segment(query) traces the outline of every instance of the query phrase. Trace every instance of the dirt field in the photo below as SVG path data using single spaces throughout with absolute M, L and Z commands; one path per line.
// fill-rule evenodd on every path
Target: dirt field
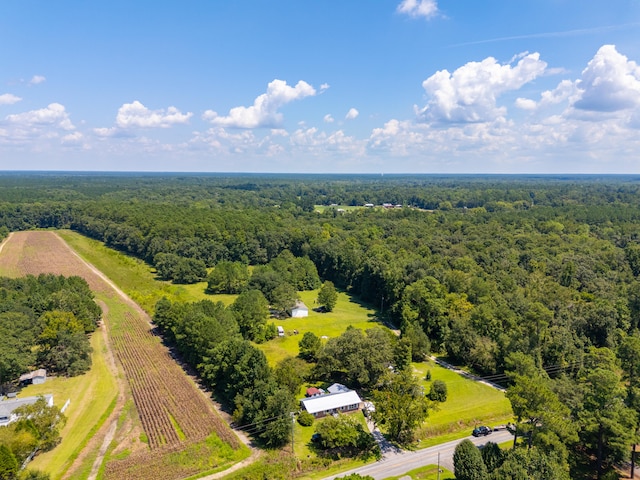
M 127 394 L 132 396 L 148 445 L 139 441 L 140 434 L 135 428 L 128 431 L 138 438 L 127 438 L 127 432 L 114 432 L 114 423 L 127 401 L 127 395 L 119 395 L 118 406 L 88 447 L 92 448 L 104 438 L 115 438 L 120 445 L 115 447 L 114 452 L 130 451 L 130 455 L 108 455 L 103 478 L 121 480 L 143 478 L 179 479 L 198 472 L 193 465 L 182 468 L 174 463 L 168 468 L 164 457 L 188 450 L 213 432 L 235 451 L 242 444 L 215 410 L 212 403 L 175 362 L 167 349 L 152 333 L 149 316 L 143 311 L 101 273 L 78 257 L 53 231 L 14 232 L 0 248 L 0 273 L 11 276 L 46 273 L 82 276 L 97 294 L 111 298 L 119 296 L 125 306 L 120 312 L 112 312 L 104 316 L 110 348 L 124 374 Z M 102 461 L 100 455 L 106 455 L 103 448 L 93 469 Z M 132 449 L 132 444 L 138 444 L 138 449 Z M 131 422 L 124 422 L 128 429 Z M 68 473 L 72 473 L 77 464 Z

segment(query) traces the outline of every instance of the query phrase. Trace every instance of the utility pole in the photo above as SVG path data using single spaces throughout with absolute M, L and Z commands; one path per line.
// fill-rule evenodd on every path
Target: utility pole
M 292 456 L 295 457 L 294 444 L 294 440 L 295 420 L 295 412 L 290 412 L 292 422 L 291 429 L 291 442 Z
M 438 452 L 437 472 L 437 480 L 440 480 L 440 471 L 441 473 L 440 464 L 440 452 Z

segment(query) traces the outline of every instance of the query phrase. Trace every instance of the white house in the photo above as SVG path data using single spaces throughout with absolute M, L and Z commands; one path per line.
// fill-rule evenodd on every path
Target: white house
M 302 302 L 298 300 L 295 305 L 291 310 L 291 317 L 298 318 L 307 317 L 309 313 L 308 307 Z
M 300 401 L 303 408 L 309 413 L 317 418 L 336 413 L 343 413 L 357 411 L 362 407 L 362 401 L 357 393 L 353 390 L 347 390 L 336 393 L 332 393 L 305 398 Z
M 13 412 L 18 408 L 25 405 L 33 405 L 40 397 L 32 396 L 34 397 L 14 398 L 0 401 L 0 426 L 5 426 L 17 420 L 18 416 Z M 53 394 L 47 394 L 43 396 L 48 406 L 53 406 Z

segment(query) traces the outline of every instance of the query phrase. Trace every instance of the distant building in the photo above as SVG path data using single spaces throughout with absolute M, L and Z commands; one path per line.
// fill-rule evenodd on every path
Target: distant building
M 357 393 L 353 390 L 346 389 L 346 391 L 341 391 L 337 393 L 331 393 L 323 395 L 318 395 L 307 398 L 301 400 L 302 407 L 309 413 L 318 418 L 337 413 L 344 413 L 357 411 L 361 409 L 362 405 L 362 401 Z
M 299 301 L 297 301 L 295 306 L 291 309 L 291 317 L 297 318 L 306 317 L 308 316 L 309 312 L 308 308 L 303 302 Z
M 40 369 L 24 374 L 20 376 L 19 381 L 21 385 L 37 384 L 41 384 L 45 382 L 47 373 L 45 369 Z
M 364 206 L 369 208 L 374 207 L 374 204 L 370 203 L 365 203 Z
M 5 426 L 18 420 L 19 416 L 13 412 L 18 408 L 27 405 L 33 405 L 40 397 L 32 396 L 34 397 L 16 398 L 0 401 L 0 426 Z M 53 394 L 42 395 L 46 401 L 48 406 L 53 406 Z

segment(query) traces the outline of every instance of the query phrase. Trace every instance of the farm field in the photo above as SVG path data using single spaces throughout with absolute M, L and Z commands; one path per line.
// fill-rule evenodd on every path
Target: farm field
M 135 304 L 116 294 L 116 290 L 78 258 L 55 233 L 48 231 L 14 233 L 4 245 L 0 257 L 0 273 L 8 275 L 48 273 L 83 276 L 88 282 L 98 299 L 108 303 L 104 318 L 113 351 L 121 366 L 136 407 L 128 417 L 121 415 L 118 423 L 122 428 L 115 433 L 115 441 L 107 454 L 106 467 L 99 471 L 104 479 L 181 478 L 203 472 L 215 471 L 248 455 L 248 451 L 215 411 L 211 402 L 173 360 L 168 351 L 151 332 L 148 318 Z M 72 386 L 87 384 L 87 376 L 66 379 L 68 386 L 60 388 L 58 402 L 70 397 L 72 403 L 67 413 L 71 421 L 75 405 L 83 406 L 94 415 L 90 419 L 78 413 L 78 421 L 67 423 L 62 444 L 51 455 L 60 458 L 59 465 L 39 460 L 54 478 L 60 478 L 80 449 L 106 420 L 113 396 L 100 408 L 90 402 L 91 396 L 73 390 Z M 106 376 L 98 361 L 89 374 Z M 95 453 L 85 452 L 83 456 L 92 461 L 96 457 Z M 77 467 L 86 472 L 87 467 L 81 458 Z M 121 403 L 113 415 L 123 412 Z M 47 390 L 48 382 L 38 387 Z M 98 343 L 97 352 L 104 352 Z M 135 428 L 136 421 L 143 427 Z

